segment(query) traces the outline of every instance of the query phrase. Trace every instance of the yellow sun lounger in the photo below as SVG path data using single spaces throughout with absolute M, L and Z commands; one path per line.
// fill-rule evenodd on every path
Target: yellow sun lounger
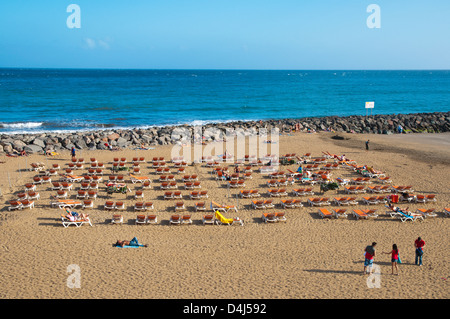
M 218 211 L 216 211 L 215 214 L 216 224 L 221 225 L 223 224 L 228 225 L 239 224 L 242 226 L 244 225 L 243 221 L 238 217 L 230 218 L 226 218 Z

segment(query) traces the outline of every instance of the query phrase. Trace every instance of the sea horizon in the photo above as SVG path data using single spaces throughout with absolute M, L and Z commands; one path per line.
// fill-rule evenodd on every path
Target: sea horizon
M 444 112 L 450 110 L 450 70 L 444 70 L 309 70 L 279 69 L 275 70 L 243 69 L 166 69 L 74 68 L 7 68 L 0 68 L 0 133 L 11 134 L 87 131 L 103 129 L 121 129 L 159 127 L 181 125 L 200 125 L 241 121 L 296 119 L 311 117 Z M 371 110 L 365 109 L 366 101 L 375 101 L 375 108 Z

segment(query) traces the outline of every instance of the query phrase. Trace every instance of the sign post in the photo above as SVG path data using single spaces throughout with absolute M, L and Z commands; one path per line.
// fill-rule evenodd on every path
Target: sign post
M 370 115 L 372 115 L 372 110 L 374 107 L 374 102 L 366 102 L 365 105 L 366 111 L 366 115 L 367 117 L 368 109 L 370 109 Z

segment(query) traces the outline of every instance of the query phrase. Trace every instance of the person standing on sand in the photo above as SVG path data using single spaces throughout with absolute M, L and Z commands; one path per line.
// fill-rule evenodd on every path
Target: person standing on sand
M 375 250 L 376 242 L 373 242 L 372 245 L 367 246 L 365 249 L 365 256 L 364 267 L 364 271 L 365 275 L 367 273 L 370 273 L 373 265 L 373 260 L 375 256 Z M 369 272 L 367 270 L 367 268 L 369 268 Z
M 422 266 L 423 246 L 425 245 L 425 243 L 421 237 L 418 237 L 414 244 L 415 248 L 415 264 L 419 266 Z
M 394 273 L 394 267 L 396 271 L 396 275 L 399 275 L 397 264 L 398 263 L 400 262 L 399 252 L 396 244 L 393 244 L 392 251 L 383 253 L 386 254 L 391 254 L 392 272 L 393 275 Z
M 366 150 L 368 151 L 369 149 L 369 141 L 368 139 L 365 143 Z
M 71 150 L 72 158 L 75 158 L 76 154 L 75 148 L 73 145 Z

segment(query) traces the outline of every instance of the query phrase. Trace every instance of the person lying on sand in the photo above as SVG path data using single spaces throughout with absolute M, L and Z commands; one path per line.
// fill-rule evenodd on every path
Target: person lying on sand
M 131 241 L 123 240 L 116 240 L 118 241 L 114 244 L 113 245 L 114 247 L 121 246 L 119 247 L 130 246 L 139 246 L 148 247 L 148 245 L 147 244 L 143 245 L 139 244 L 135 236 Z
M 114 147 L 108 143 L 104 143 L 104 144 L 108 149 L 112 151 L 116 151 L 121 150 L 119 147 L 115 146 Z
M 60 154 L 54 151 L 50 150 L 46 150 L 45 153 L 46 156 L 55 156 L 60 155 Z
M 20 152 L 14 149 L 13 148 L 12 153 L 8 153 L 7 156 L 11 157 L 26 156 L 28 155 L 25 150 L 20 151 Z

